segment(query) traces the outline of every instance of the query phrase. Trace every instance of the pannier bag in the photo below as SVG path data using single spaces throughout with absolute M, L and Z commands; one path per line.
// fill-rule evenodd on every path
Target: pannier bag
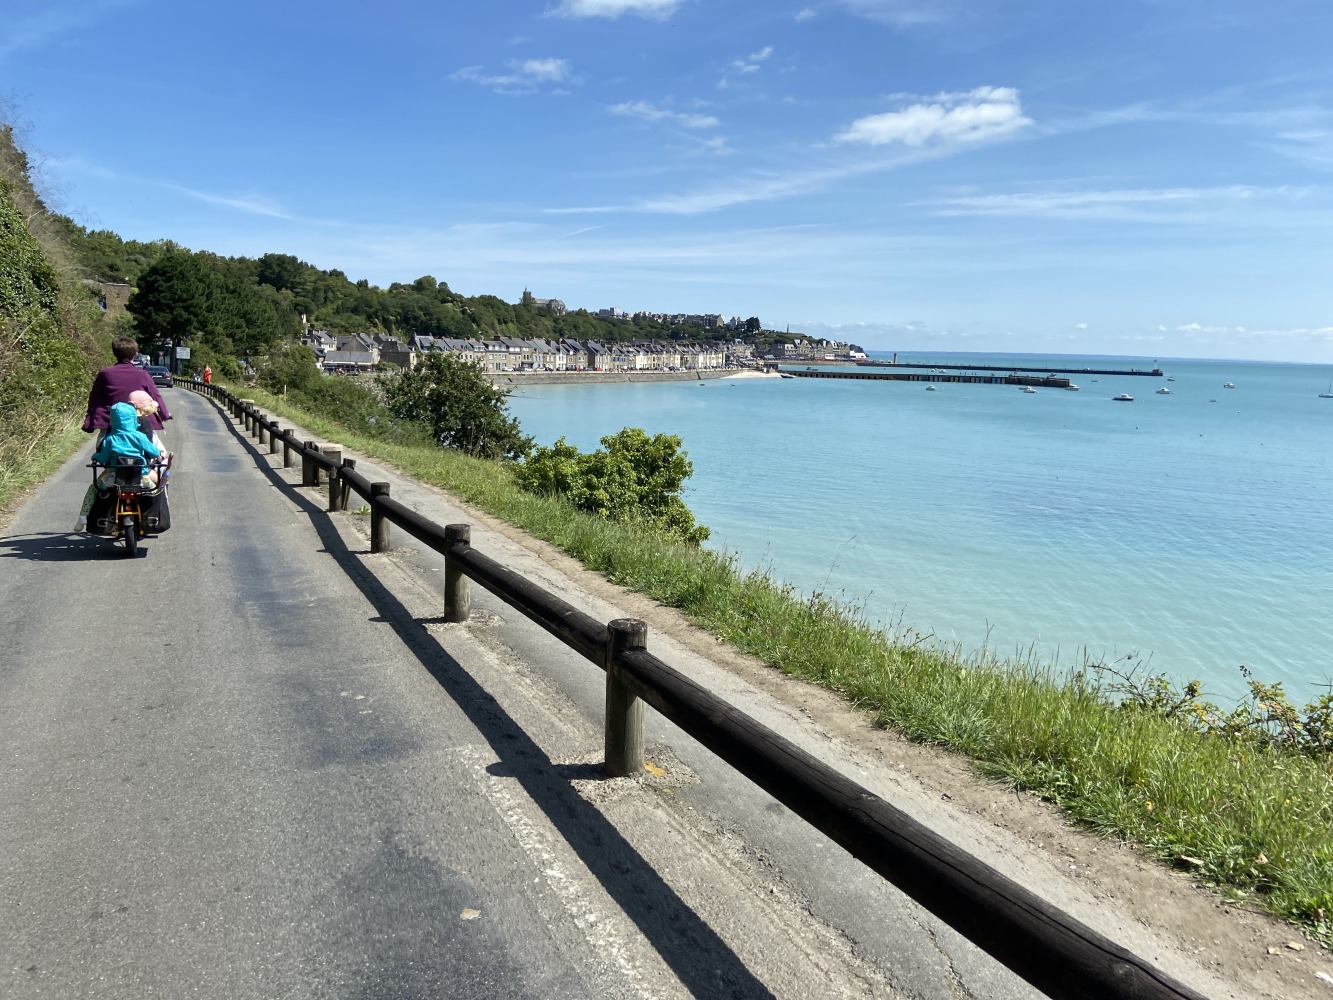
M 143 534 L 158 534 L 171 528 L 167 492 L 160 488 L 139 492 L 139 499 L 142 530 Z M 99 489 L 88 515 L 87 529 L 90 533 L 103 536 L 116 535 L 114 490 Z

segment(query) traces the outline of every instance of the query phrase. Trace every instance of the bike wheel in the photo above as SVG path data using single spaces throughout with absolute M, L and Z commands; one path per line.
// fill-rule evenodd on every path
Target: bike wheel
M 138 534 L 137 525 L 132 521 L 124 525 L 122 529 L 127 555 L 134 558 L 137 555 L 138 547 Z

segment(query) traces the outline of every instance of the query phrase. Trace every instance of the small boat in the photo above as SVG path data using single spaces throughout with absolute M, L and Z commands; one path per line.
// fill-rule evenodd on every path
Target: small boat
M 1157 388 L 1156 393 L 1165 395 L 1168 394 L 1172 394 L 1172 390 L 1166 387 L 1162 387 L 1158 389 Z
M 1175 380 L 1174 376 L 1168 376 L 1167 381 L 1175 381 Z
M 1077 384 L 1071 383 L 1064 388 L 1069 391 L 1078 391 L 1081 389 Z
M 933 384 L 928 384 L 925 391 L 937 391 L 937 386 Z
M 796 376 L 790 373 L 780 372 L 779 374 L 781 378 L 792 379 L 796 378 Z
M 1030 386 L 1023 386 L 1021 391 L 1028 394 L 1036 394 L 1037 390 Z
M 1234 389 L 1235 387 L 1234 383 L 1228 382 L 1223 384 L 1223 388 L 1228 389 Z
M 1331 380 L 1328 389 L 1325 393 L 1319 394 L 1319 398 L 1333 399 L 1333 380 Z
M 1133 401 L 1134 397 L 1127 393 L 1122 393 L 1112 397 L 1113 401 Z

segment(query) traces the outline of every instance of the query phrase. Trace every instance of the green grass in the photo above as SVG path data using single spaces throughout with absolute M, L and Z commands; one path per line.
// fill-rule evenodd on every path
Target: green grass
M 520 491 L 507 467 L 439 449 L 398 446 L 350 434 L 333 423 L 290 408 L 280 400 L 247 390 L 260 404 L 315 433 L 374 456 L 558 547 L 613 582 L 681 610 L 719 638 L 791 674 L 839 692 L 887 728 L 970 757 L 984 775 L 1056 802 L 1075 822 L 1107 836 L 1132 840 L 1153 856 L 1296 923 L 1326 943 L 1333 939 L 1333 759 L 1298 753 L 1276 744 L 1201 735 L 1181 722 L 1143 709 L 1119 707 L 1087 674 L 1058 673 L 1032 660 L 1003 660 L 984 650 L 971 656 L 930 645 L 910 630 L 881 628 L 856 610 L 822 594 L 804 595 L 762 571 L 743 573 L 734 558 L 591 518 L 556 501 Z
M 82 432 L 79 425 L 81 415 L 66 415 L 53 426 L 33 428 L 31 437 L 23 437 L 8 430 L 0 433 L 0 511 L 0 515 L 7 515 L 17 504 L 28 488 L 42 482 L 64 463 L 76 450 L 89 440 L 89 436 Z M 71 521 L 77 509 L 70 513 Z

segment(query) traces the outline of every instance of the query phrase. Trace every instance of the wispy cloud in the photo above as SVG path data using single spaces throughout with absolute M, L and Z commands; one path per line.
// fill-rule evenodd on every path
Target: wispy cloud
M 938 214 L 948 216 L 967 216 L 1035 217 L 1059 219 L 1123 221 L 1181 221 L 1183 217 L 1180 212 L 1165 213 L 1163 209 L 1192 209 L 1229 203 L 1241 203 L 1264 198 L 1298 199 L 1305 196 L 1307 189 L 1286 187 L 1261 188 L 1245 184 L 1206 188 L 1129 189 L 1093 191 L 1056 191 L 946 197 L 931 203 L 939 206 Z M 1215 221 L 1215 215 L 1207 214 L 1198 217 Z
M 895 95 L 898 102 L 905 104 L 899 110 L 863 117 L 835 136 L 837 142 L 866 144 L 875 146 L 899 143 L 910 146 L 919 146 L 934 142 L 963 143 L 991 139 L 1015 132 L 1031 124 L 1032 120 L 1023 114 L 1017 90 L 999 87 L 980 87 L 968 92 L 938 94 L 931 97 L 914 98 L 909 95 Z
M 683 0 L 565 0 L 551 13 L 556 16 L 574 18 L 600 17 L 617 18 L 628 13 L 651 19 L 664 19 L 672 14 L 682 4 Z
M 761 68 L 761 64 L 773 54 L 774 50 L 772 46 L 765 47 L 745 57 L 734 60 L 731 64 L 731 70 L 740 73 L 751 73 L 756 72 Z
M 572 68 L 567 60 L 556 58 L 542 58 L 510 63 L 511 72 L 506 74 L 488 74 L 479 66 L 464 67 L 452 74 L 451 79 L 461 80 L 488 87 L 499 93 L 512 94 L 523 94 L 535 92 L 544 84 L 568 82 L 572 80 Z
M 0 64 L 19 51 L 40 47 L 58 38 L 75 32 L 98 21 L 115 9 L 126 6 L 132 0 L 100 0 L 66 7 L 55 6 L 25 18 L 17 17 L 7 20 L 0 42 Z
M 699 129 L 716 127 L 720 122 L 715 116 L 702 114 L 683 113 L 657 107 L 645 101 L 633 101 L 613 105 L 609 109 L 613 114 L 636 117 L 649 121 L 666 121 L 684 128 Z
M 958 4 L 949 0 L 840 0 L 841 5 L 855 15 L 898 28 L 906 28 L 944 23 L 956 16 Z
M 761 49 L 746 56 L 732 60 L 727 67 L 727 73 L 720 78 L 717 85 L 719 89 L 725 89 L 729 87 L 731 74 L 743 76 L 759 72 L 763 63 L 773 55 L 775 49 L 771 46 L 766 46 Z
M 794 21 L 801 22 L 813 19 L 817 16 L 817 12 L 814 8 L 806 7 L 797 12 L 793 17 Z
M 62 170 L 83 174 L 122 184 L 140 185 L 173 192 L 201 202 L 231 209 L 247 214 L 292 221 L 296 216 L 274 199 L 256 193 L 234 194 L 223 194 L 205 191 L 170 181 L 157 178 L 128 175 L 76 157 L 48 160 L 49 164 Z
M 277 202 L 264 196 L 255 194 L 237 195 L 222 195 L 198 190 L 168 182 L 159 182 L 161 186 L 206 203 L 233 209 L 248 214 L 286 220 L 291 220 L 296 217 Z

